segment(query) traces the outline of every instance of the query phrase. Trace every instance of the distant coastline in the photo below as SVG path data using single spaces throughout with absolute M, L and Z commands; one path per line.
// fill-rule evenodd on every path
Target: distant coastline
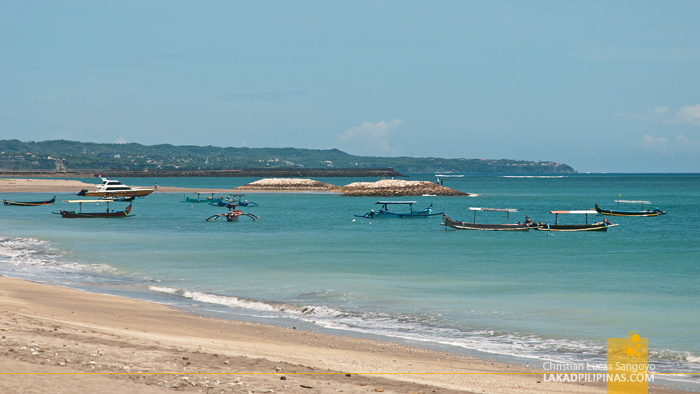
M 16 140 L 0 140 L 0 171 L 80 171 L 104 173 L 110 170 L 124 171 L 122 176 L 153 176 L 144 172 L 162 172 L 163 176 L 224 176 L 220 171 L 243 172 L 247 169 L 259 171 L 274 171 L 252 176 L 269 177 L 281 177 L 275 171 L 286 171 L 293 175 L 297 170 L 303 177 L 318 176 L 339 176 L 348 170 L 371 171 L 390 168 L 401 173 L 465 174 L 470 173 L 573 173 L 577 171 L 570 166 L 549 160 L 538 160 L 465 158 L 356 156 L 336 149 L 264 148 L 199 146 L 175 146 L 167 144 L 148 146 L 134 143 L 124 144 L 107 144 L 60 140 L 37 142 L 23 142 Z M 316 175 L 312 172 L 320 170 L 332 171 L 332 175 Z M 385 176 L 399 176 L 395 174 L 381 174 Z M 230 174 L 225 176 L 247 176 Z M 195 175 L 186 175 L 179 171 Z
M 248 177 L 275 178 L 304 177 L 407 177 L 391 168 L 305 168 L 283 169 L 269 169 L 261 168 L 222 170 L 160 170 L 138 171 L 112 170 L 32 170 L 16 171 L 0 170 L 0 177 L 25 178 L 91 178 L 101 176 L 109 178 L 134 177 Z

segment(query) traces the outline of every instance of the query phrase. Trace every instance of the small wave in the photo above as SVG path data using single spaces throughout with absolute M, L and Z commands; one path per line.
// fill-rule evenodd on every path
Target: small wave
M 158 286 L 149 286 L 149 290 L 178 296 L 207 304 L 211 304 L 222 305 L 234 308 L 238 308 L 263 312 L 275 312 L 296 315 L 313 315 L 319 317 L 336 317 L 342 315 L 340 311 L 330 308 L 319 306 L 301 306 L 285 303 L 279 303 L 262 301 L 232 296 L 227 296 Z
M 55 248 L 47 241 L 31 238 L 18 238 L 0 237 L 0 268 L 1 272 L 10 273 L 43 274 L 47 271 L 65 271 L 69 272 L 90 271 L 96 271 L 108 273 L 114 271 L 108 264 L 102 264 L 89 265 L 71 261 L 70 254 L 62 250 Z
M 690 362 L 688 363 L 700 364 L 700 357 L 697 356 L 687 355 L 685 359 L 685 361 Z

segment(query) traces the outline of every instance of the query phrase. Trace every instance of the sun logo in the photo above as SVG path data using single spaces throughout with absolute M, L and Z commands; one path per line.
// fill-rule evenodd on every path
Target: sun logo
M 639 334 L 635 331 L 633 331 L 626 337 L 630 339 L 630 342 L 628 342 L 624 349 L 627 355 L 631 357 L 633 356 L 637 357 L 641 357 L 641 345 L 639 342 L 641 338 Z

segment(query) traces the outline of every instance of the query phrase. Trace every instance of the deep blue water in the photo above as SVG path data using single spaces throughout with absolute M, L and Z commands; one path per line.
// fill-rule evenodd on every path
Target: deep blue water
M 564 361 L 604 361 L 607 337 L 623 337 L 633 330 L 650 339 L 651 361 L 657 364 L 657 371 L 700 371 L 700 342 L 696 341 L 700 322 L 700 257 L 700 176 L 696 174 L 574 174 L 550 176 L 467 175 L 462 178 L 445 178 L 445 186 L 479 195 L 472 197 L 411 197 L 419 210 L 432 204 L 434 212 L 444 211 L 454 219 L 472 220 L 468 207 L 515 208 L 520 212 L 510 215 L 511 223 L 529 216 L 537 221 L 554 222 L 550 210 L 592 209 L 594 204 L 616 208 L 615 199 L 648 200 L 669 214 L 655 218 L 610 217 L 618 226 L 606 232 L 554 233 L 531 231 L 523 233 L 445 230 L 439 217 L 411 220 L 354 218 L 375 207 L 376 198 L 356 198 L 327 194 L 249 194 L 245 198 L 261 205 L 242 210 L 261 216 L 257 222 L 244 217 L 238 222 L 206 222 L 204 218 L 227 209 L 203 204 L 182 203 L 182 194 L 157 193 L 134 202 L 131 218 L 121 219 L 65 219 L 50 213 L 69 208 L 67 203 L 38 207 L 0 207 L 0 275 L 9 276 L 161 302 L 225 318 L 251 318 L 278 324 L 301 325 L 387 337 L 416 343 L 526 358 L 536 365 L 540 359 Z M 125 184 L 229 189 L 256 180 L 249 178 L 123 178 Z M 505 213 L 479 211 L 477 222 L 505 222 Z M 24 200 L 48 199 L 51 194 L 4 194 L 1 199 Z M 339 185 L 375 179 L 317 178 L 321 181 Z M 584 216 L 560 217 L 560 222 L 582 223 Z M 433 174 L 413 176 L 409 180 L 436 180 Z M 73 193 L 63 193 L 56 200 L 74 199 Z

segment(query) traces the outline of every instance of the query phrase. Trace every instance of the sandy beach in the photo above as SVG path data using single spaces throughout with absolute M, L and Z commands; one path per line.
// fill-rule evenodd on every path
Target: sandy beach
M 162 393 L 176 391 L 214 393 L 355 393 L 378 392 L 403 393 L 605 393 L 605 384 L 556 383 L 544 381 L 542 370 L 373 340 L 303 331 L 292 326 L 284 327 L 196 316 L 163 305 L 108 295 L 96 294 L 0 276 L 0 393 Z M 51 192 L 79 190 L 90 185 L 74 181 L 48 180 L 1 180 L 0 191 Z M 654 387 L 649 392 L 668 393 L 677 391 Z M 176 189 L 172 192 L 194 192 L 203 190 Z
M 427 393 L 475 392 L 508 393 L 562 392 L 581 393 L 603 392 L 603 388 L 568 384 L 541 383 L 542 374 L 509 375 L 493 373 L 538 372 L 534 370 L 376 341 L 301 331 L 296 329 L 194 316 L 161 305 L 107 295 L 92 294 L 65 288 L 0 277 L 0 350 L 1 392 L 27 392 L 80 393 L 108 392 L 157 393 L 171 391 L 211 392 L 354 393 L 364 392 Z

